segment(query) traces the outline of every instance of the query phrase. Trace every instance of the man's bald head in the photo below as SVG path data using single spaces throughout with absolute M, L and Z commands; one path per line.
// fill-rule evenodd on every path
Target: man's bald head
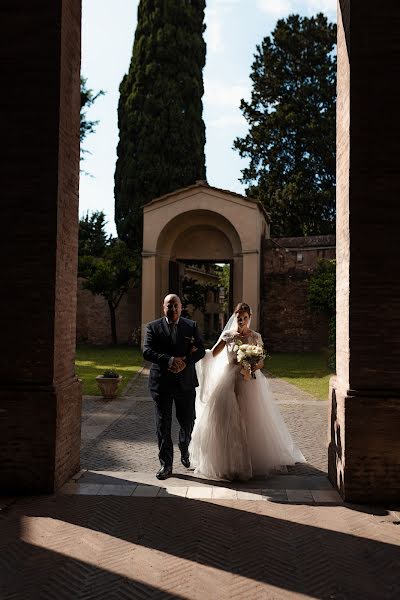
M 169 294 L 164 298 L 163 307 L 164 314 L 168 319 L 170 321 L 177 321 L 181 315 L 182 309 L 182 304 L 180 298 L 175 294 Z

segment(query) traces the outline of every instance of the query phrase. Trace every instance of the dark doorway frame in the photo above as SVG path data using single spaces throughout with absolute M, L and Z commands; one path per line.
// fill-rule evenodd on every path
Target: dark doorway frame
M 183 259 L 177 258 L 170 262 L 169 275 L 169 290 L 174 293 L 180 294 L 181 292 L 180 286 L 177 280 L 179 277 L 179 270 L 175 269 L 170 265 L 174 264 L 194 265 L 213 264 L 229 264 L 230 268 L 229 287 L 228 312 L 228 316 L 233 313 L 233 277 L 234 263 L 233 259 Z

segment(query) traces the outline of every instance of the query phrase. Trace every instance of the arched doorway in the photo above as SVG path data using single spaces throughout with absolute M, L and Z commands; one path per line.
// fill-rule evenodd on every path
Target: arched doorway
M 180 286 L 179 282 L 185 264 L 197 262 L 222 262 L 231 264 L 231 289 L 230 308 L 244 298 L 253 308 L 253 323 L 256 328 L 259 319 L 260 273 L 261 242 L 263 237 L 269 237 L 269 229 L 266 215 L 259 203 L 233 193 L 209 186 L 203 181 L 154 200 L 144 208 L 143 274 L 142 287 L 142 326 L 159 316 L 163 297 L 170 291 L 179 292 Z
M 233 311 L 233 291 L 235 279 L 234 258 L 234 252 L 231 241 L 222 229 L 214 224 L 209 225 L 203 224 L 208 218 L 212 218 L 212 215 L 193 214 L 193 219 L 200 218 L 200 224 L 190 226 L 176 237 L 170 252 L 168 280 L 168 290 L 179 295 L 184 301 L 184 306 L 191 301 L 187 291 L 188 287 L 199 282 L 200 287 L 203 282 L 203 289 L 209 289 L 204 294 L 204 305 L 202 310 L 196 310 L 192 304 L 192 313 L 187 315 L 195 319 L 198 323 L 205 339 L 214 341 L 218 332 L 224 327 L 228 317 Z M 227 267 L 229 274 L 229 280 L 228 289 L 221 288 L 217 273 L 222 273 Z

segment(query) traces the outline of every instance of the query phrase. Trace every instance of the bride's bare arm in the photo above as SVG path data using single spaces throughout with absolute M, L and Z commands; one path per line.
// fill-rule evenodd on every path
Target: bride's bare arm
M 220 340 L 211 350 L 213 357 L 215 357 L 222 351 L 226 344 L 227 343 L 223 340 Z

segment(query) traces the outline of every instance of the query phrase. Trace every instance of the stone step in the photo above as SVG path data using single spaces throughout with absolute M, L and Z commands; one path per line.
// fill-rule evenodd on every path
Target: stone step
M 144 472 L 124 471 L 103 471 L 81 470 L 72 480 L 63 486 L 59 493 L 70 495 L 103 495 L 164 498 L 180 496 L 190 499 L 209 500 L 232 500 L 265 501 L 300 504 L 341 504 L 342 500 L 337 491 L 333 489 L 327 478 L 314 476 L 304 477 L 285 475 L 274 476 L 267 479 L 257 479 L 245 482 L 216 481 L 194 476 L 190 474 L 184 475 L 178 474 L 164 481 L 160 481 L 152 474 Z
M 163 482 L 159 482 L 153 473 L 134 471 L 112 471 L 82 470 L 75 476 L 72 479 L 81 483 L 87 483 L 108 485 L 131 485 L 132 483 L 146 485 L 177 487 L 185 486 L 190 487 L 207 486 L 222 487 L 239 490 L 248 489 L 269 489 L 284 490 L 288 489 L 293 490 L 303 489 L 324 490 L 331 490 L 334 489 L 326 476 L 303 476 L 282 474 L 260 479 L 253 479 L 245 482 L 237 481 L 229 481 L 213 480 L 194 475 L 193 471 L 189 470 L 184 474 L 178 473 Z

